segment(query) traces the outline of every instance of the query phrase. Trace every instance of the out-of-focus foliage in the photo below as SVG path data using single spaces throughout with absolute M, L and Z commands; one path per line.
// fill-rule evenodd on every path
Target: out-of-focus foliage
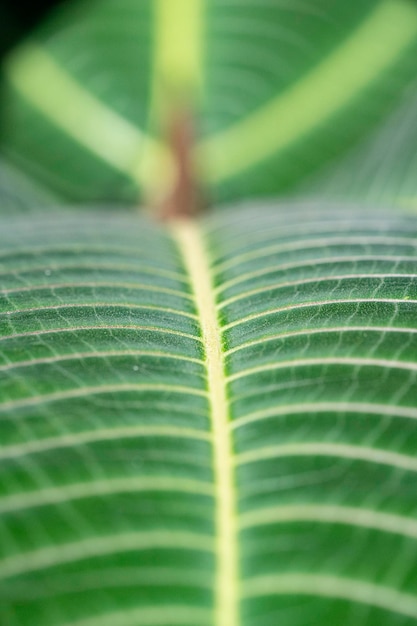
M 214 200 L 251 196 L 322 192 L 338 195 L 339 186 L 355 196 L 380 199 L 378 180 L 384 178 L 384 197 L 412 201 L 417 177 L 414 119 L 401 123 L 401 133 L 394 132 L 405 109 L 412 111 L 416 97 L 417 43 L 417 4 L 412 0 L 364 0 L 355 3 L 342 0 L 275 0 L 76 0 L 43 24 L 35 36 L 11 55 L 5 67 L 6 85 L 3 97 L 3 150 L 9 160 L 66 198 L 81 201 L 134 201 L 170 179 L 173 167 L 164 145 L 164 125 L 174 107 L 186 107 L 194 117 L 199 132 L 195 155 L 202 177 Z M 389 165 L 399 156 L 407 167 Z

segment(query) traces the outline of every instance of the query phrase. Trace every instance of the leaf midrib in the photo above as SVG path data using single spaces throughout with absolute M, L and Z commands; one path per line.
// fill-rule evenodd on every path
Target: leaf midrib
M 215 492 L 216 548 L 216 563 L 214 625 L 219 626 L 236 626 L 240 625 L 239 610 L 239 577 L 235 480 L 233 461 L 233 447 L 229 419 L 229 406 L 226 388 L 227 384 L 220 324 L 218 318 L 208 252 L 199 225 L 192 221 L 178 220 L 172 227 L 173 235 L 182 254 L 185 267 L 190 277 L 190 281 L 196 302 L 196 308 L 199 316 L 206 361 L 207 377 L 207 389 L 211 415 L 213 435 L 213 465 Z

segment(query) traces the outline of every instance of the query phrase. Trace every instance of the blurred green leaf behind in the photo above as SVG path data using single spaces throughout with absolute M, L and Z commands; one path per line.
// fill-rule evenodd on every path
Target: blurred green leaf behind
M 50 17 L 28 42 L 15 50 L 6 63 L 3 102 L 3 153 L 18 167 L 65 199 L 88 203 L 93 200 L 135 202 L 148 198 L 153 189 L 167 185 L 176 172 L 165 143 L 165 124 L 176 107 L 184 107 L 195 120 L 198 136 L 194 154 L 204 183 L 212 199 L 220 202 L 241 197 L 321 193 L 338 195 L 338 180 L 355 196 L 380 200 L 380 191 L 374 193 L 377 179 L 384 176 L 384 197 L 414 202 L 415 144 L 413 120 L 402 124 L 402 135 L 393 146 L 390 129 L 405 109 L 412 109 L 416 97 L 417 41 L 417 4 L 412 0 L 366 0 L 348 3 L 343 0 L 275 1 L 255 0 L 76 0 Z M 410 164 L 407 177 L 388 165 L 394 152 Z

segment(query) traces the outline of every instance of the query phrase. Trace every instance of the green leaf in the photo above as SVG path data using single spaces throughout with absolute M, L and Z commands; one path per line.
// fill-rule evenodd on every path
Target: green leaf
M 417 81 L 405 93 L 396 109 L 378 129 L 374 131 L 357 146 L 350 150 L 344 158 L 325 168 L 317 175 L 310 178 L 300 189 L 304 194 L 351 200 L 361 198 L 376 203 L 389 203 L 392 197 L 397 198 L 397 203 L 414 209 L 417 205 Z
M 36 211 L 36 210 L 48 208 L 56 208 L 57 198 L 51 193 L 29 179 L 20 171 L 15 168 L 8 162 L 0 159 L 0 212 L 9 213 Z
M 224 211 L 195 224 L 180 222 L 170 228 L 124 214 L 47 215 L 31 220 L 7 217 L 1 223 L 0 450 L 0 622 L 8 626 L 173 626 L 290 626 L 321 625 L 411 626 L 417 622 L 416 520 L 417 366 L 417 219 L 411 216 L 308 204 Z
M 411 0 L 364 0 L 357 2 L 319 0 L 300 2 L 257 0 L 85 0 L 74 3 L 43 27 L 35 38 L 12 54 L 6 67 L 6 85 L 3 108 L 4 128 L 3 149 L 16 164 L 66 197 L 84 201 L 98 199 L 132 201 L 170 182 L 173 166 L 163 137 L 166 121 L 178 105 L 195 115 L 200 132 L 195 154 L 203 180 L 216 200 L 292 192 L 322 169 L 338 167 L 350 150 L 363 145 L 386 124 L 404 98 L 415 102 L 415 61 L 417 50 L 417 4 Z M 415 142 L 409 137 L 403 153 L 415 157 Z M 365 176 L 363 194 L 367 195 L 374 183 Z M 384 151 L 390 150 L 390 143 L 384 142 Z

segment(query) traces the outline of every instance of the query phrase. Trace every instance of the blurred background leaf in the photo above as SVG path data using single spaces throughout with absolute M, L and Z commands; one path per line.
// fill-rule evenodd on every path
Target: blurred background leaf
M 380 178 L 384 178 L 383 197 L 413 205 L 417 184 L 416 145 L 412 112 L 417 95 L 417 4 L 412 0 L 369 0 L 347 3 L 343 0 L 194 0 L 75 0 L 62 6 L 38 27 L 35 35 L 12 52 L 5 65 L 5 85 L 2 101 L 3 153 L 9 161 L 64 199 L 83 203 L 96 201 L 137 203 L 170 184 L 176 172 L 165 143 L 166 127 L 178 106 L 195 118 L 198 135 L 195 159 L 212 201 L 221 202 L 247 197 L 308 194 L 381 200 Z M 400 125 L 405 109 L 412 113 Z

